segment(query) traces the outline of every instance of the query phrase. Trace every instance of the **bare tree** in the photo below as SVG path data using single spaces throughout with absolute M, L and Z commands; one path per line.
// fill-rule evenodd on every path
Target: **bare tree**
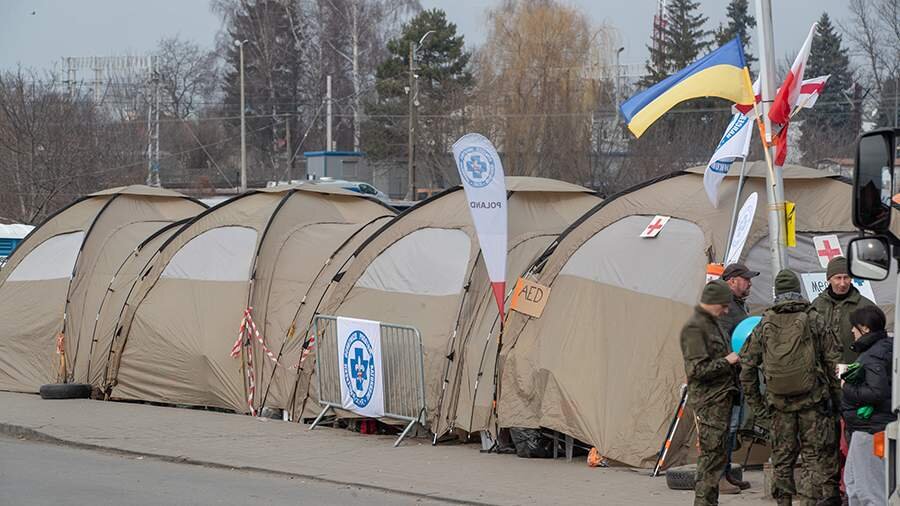
M 552 177 L 584 183 L 591 179 L 592 114 L 597 102 L 600 82 L 596 70 L 596 54 L 608 54 L 610 48 L 602 46 L 604 28 L 594 26 L 583 12 L 555 0 L 507 0 L 489 13 L 490 29 L 487 41 L 475 60 L 478 82 L 473 115 L 475 123 L 495 140 L 508 161 L 505 165 L 510 174 Z
M 219 73 L 217 66 L 217 55 L 212 51 L 203 50 L 198 44 L 176 37 L 160 39 L 157 51 L 159 85 L 161 89 L 161 109 L 165 116 L 179 118 L 186 118 L 196 114 L 199 108 L 203 106 L 204 101 L 212 98 L 218 84 Z
M 60 206 L 80 196 L 109 186 L 135 183 L 141 180 L 145 163 L 140 122 L 120 119 L 109 114 L 109 109 L 101 107 L 85 95 L 58 92 L 54 76 L 21 71 L 0 74 L 0 195 L 0 215 L 7 219 L 29 223 L 38 223 Z
M 344 28 L 347 35 L 343 37 L 320 36 L 320 40 L 349 67 L 349 80 L 352 86 L 352 95 L 349 102 L 353 117 L 353 150 L 360 151 L 363 106 L 363 95 L 371 90 L 372 79 L 376 68 L 386 55 L 385 42 L 397 30 L 400 22 L 409 14 L 422 10 L 418 0 L 319 0 L 328 17 L 336 18 Z M 328 23 L 321 23 L 320 28 L 328 30 Z

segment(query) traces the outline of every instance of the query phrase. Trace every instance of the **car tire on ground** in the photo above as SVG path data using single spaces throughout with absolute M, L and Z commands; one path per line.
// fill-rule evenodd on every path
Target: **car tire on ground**
M 666 470 L 666 482 L 669 489 L 676 490 L 694 490 L 696 477 L 696 464 L 678 466 Z M 738 480 L 743 480 L 742 466 L 738 464 L 732 464 L 732 475 Z
M 42 399 L 81 399 L 90 398 L 92 389 L 91 384 L 75 383 L 63 383 L 59 384 L 46 384 L 41 386 L 39 390 Z

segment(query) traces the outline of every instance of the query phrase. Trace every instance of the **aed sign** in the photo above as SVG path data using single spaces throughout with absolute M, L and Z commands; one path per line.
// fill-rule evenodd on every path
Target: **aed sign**
M 511 309 L 535 318 L 539 318 L 541 316 L 550 293 L 550 287 L 545 286 L 525 279 L 520 277 L 516 284 L 511 304 Z

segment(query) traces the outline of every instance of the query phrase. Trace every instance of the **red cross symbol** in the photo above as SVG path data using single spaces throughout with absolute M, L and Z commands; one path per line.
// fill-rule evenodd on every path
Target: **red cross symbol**
M 661 223 L 662 219 L 657 216 L 656 220 L 647 227 L 646 232 L 648 235 L 652 235 L 655 232 L 662 229 L 664 225 Z
M 817 250 L 818 255 L 821 257 L 826 257 L 830 261 L 835 257 L 841 256 L 841 250 L 838 248 L 832 248 L 829 240 L 823 240 L 823 249 Z

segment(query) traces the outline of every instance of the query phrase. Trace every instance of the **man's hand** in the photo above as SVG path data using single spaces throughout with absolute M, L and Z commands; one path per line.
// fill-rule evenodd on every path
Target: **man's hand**
M 725 358 L 728 363 L 732 365 L 734 365 L 740 362 L 740 358 L 738 354 L 734 352 L 730 352 Z

